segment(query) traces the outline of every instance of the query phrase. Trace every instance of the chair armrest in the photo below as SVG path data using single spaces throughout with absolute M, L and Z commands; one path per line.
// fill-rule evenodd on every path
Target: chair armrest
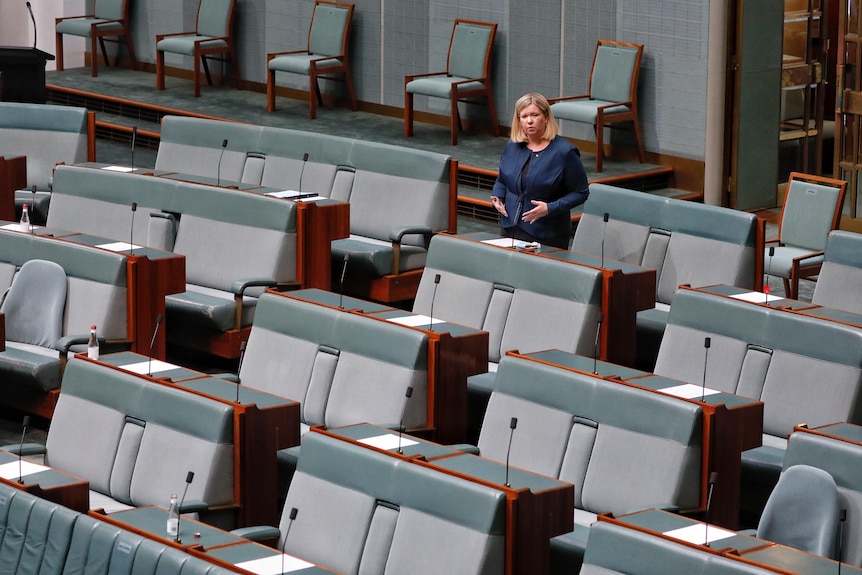
M 259 277 L 257 278 L 246 278 L 234 281 L 231 287 L 231 292 L 238 296 L 242 296 L 245 290 L 252 287 L 273 287 L 279 284 L 274 278 Z
M 55 25 L 60 22 L 65 20 L 78 19 L 91 18 L 95 18 L 95 14 L 85 14 L 83 15 L 71 16 L 61 17 L 55 18 Z
M 400 267 L 401 242 L 404 235 L 422 234 L 426 248 L 427 249 L 434 231 L 428 226 L 404 226 L 390 231 L 389 238 L 392 243 L 393 253 L 392 275 L 398 275 Z
M 793 264 L 797 265 L 801 264 L 804 260 L 816 257 L 824 256 L 825 252 L 824 250 L 818 250 L 820 251 L 813 252 L 796 257 L 792 259 Z
M 479 447 L 471 444 L 452 444 L 447 446 L 449 447 L 468 454 L 480 455 Z
M 167 34 L 156 34 L 156 43 L 157 45 L 161 39 L 167 38 L 171 36 L 187 36 L 190 34 L 196 34 L 195 30 L 192 30 L 188 32 L 171 32 Z
M 308 50 L 293 50 L 289 51 L 285 51 L 269 53 L 267 55 L 267 62 L 277 57 L 286 55 L 299 54 L 309 54 Z
M 415 79 L 423 77 L 436 76 L 443 75 L 447 75 L 447 71 L 439 71 L 437 72 L 433 72 L 421 73 L 417 74 L 405 75 L 405 86 L 409 82 Z
M 187 500 L 182 502 L 182 504 L 178 509 L 181 514 L 194 513 L 199 513 L 205 511 L 209 509 L 209 505 L 205 502 L 200 500 Z
M 70 349 L 73 345 L 79 345 L 88 343 L 89 339 L 89 334 L 79 334 L 75 335 L 70 335 L 62 337 L 58 340 L 55 346 L 56 350 L 64 354 L 68 353 Z M 101 336 L 97 336 L 97 340 L 99 344 L 100 348 L 106 343 L 107 339 Z
M 555 98 L 548 98 L 548 102 L 551 104 L 563 101 L 579 99 L 589 99 L 591 95 L 587 94 L 580 94 L 582 95 L 567 96 L 563 96 Z
M 254 541 L 260 541 L 270 539 L 277 540 L 280 536 L 280 532 L 278 528 L 269 526 L 252 526 L 231 530 L 232 534 Z
M 0 446 L 0 450 L 19 455 L 24 456 L 43 455 L 47 453 L 46 447 L 44 445 L 35 443 L 26 443 L 22 444 L 12 444 Z

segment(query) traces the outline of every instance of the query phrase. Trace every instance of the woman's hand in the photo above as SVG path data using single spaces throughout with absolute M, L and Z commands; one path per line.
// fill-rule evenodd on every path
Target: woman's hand
M 539 200 L 532 200 L 531 202 L 534 208 L 522 214 L 522 220 L 528 223 L 533 223 L 543 217 L 547 216 L 548 212 L 547 203 Z
M 505 217 L 508 217 L 507 211 L 503 202 L 500 198 L 496 196 L 491 196 L 491 202 L 496 211 Z

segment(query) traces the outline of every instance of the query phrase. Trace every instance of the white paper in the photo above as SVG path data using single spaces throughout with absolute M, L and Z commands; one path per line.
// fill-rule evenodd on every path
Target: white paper
M 237 563 L 235 566 L 240 568 L 259 575 L 277 575 L 284 573 L 296 571 L 314 566 L 314 564 L 286 554 L 278 554 L 253 560 Z
M 432 320 L 429 316 L 419 315 L 411 315 L 407 316 L 403 316 L 394 318 L 387 318 L 390 322 L 406 326 L 413 327 L 445 323 L 446 320 L 438 319 L 436 318 Z
M 12 223 L 3 225 L 0 229 L 15 231 L 22 231 L 21 228 L 20 223 Z M 39 226 L 31 226 L 31 231 L 34 232 L 42 227 Z
M 159 360 L 153 359 L 150 365 L 150 360 L 117 366 L 121 369 L 139 374 L 143 374 L 156 373 L 181 368 L 179 366 Z
M 751 292 L 747 292 L 740 294 L 732 295 L 729 297 L 745 301 L 757 303 L 761 303 L 785 299 L 783 296 L 776 296 L 760 292 L 753 291 Z
M 700 545 L 734 536 L 737 533 L 712 525 L 708 525 L 704 523 L 698 523 L 689 526 L 665 532 L 664 535 L 687 542 Z
M 380 449 L 387 450 L 399 449 L 399 435 L 390 433 L 358 440 L 358 442 Z M 401 436 L 400 443 L 400 448 L 413 445 L 418 445 L 419 442 Z
M 519 240 L 514 240 L 511 238 L 497 238 L 499 239 L 483 240 L 480 242 L 501 247 L 520 249 L 533 248 L 540 248 L 542 245 L 537 242 L 527 242 Z
M 288 198 L 300 195 L 300 192 L 295 190 L 285 190 L 281 191 L 271 192 L 265 194 L 265 195 L 274 197 L 279 198 Z
M 315 196 L 314 196 L 303 198 L 298 199 L 297 201 L 302 202 L 311 202 L 328 199 L 329 198 L 327 198 L 323 196 L 317 195 Z
M 126 173 L 135 171 L 135 168 L 132 167 L 113 165 L 107 166 L 101 168 L 101 169 L 109 171 L 121 172 Z
M 110 243 L 102 244 L 95 246 L 97 247 L 111 251 L 117 252 L 124 251 L 129 251 L 133 249 L 140 249 L 144 247 L 144 246 L 133 244 L 126 242 L 112 242 Z
M 22 459 L 20 462 L 20 470 L 19 467 L 19 461 L 15 461 L 0 465 L 0 477 L 7 479 L 17 479 L 21 476 L 25 476 L 29 475 L 50 469 L 51 468 Z
M 705 396 L 722 393 L 718 390 L 704 387 L 692 384 L 684 384 L 660 389 L 661 392 L 676 396 L 677 397 L 689 399 L 696 399 Z

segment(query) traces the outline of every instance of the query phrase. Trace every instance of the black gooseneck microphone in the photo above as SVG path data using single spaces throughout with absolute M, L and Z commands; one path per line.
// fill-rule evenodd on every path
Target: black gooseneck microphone
M 344 284 L 349 258 L 349 253 L 344 253 L 343 265 L 339 285 L 339 308 L 343 309 L 343 300 Z
M 151 340 L 149 348 L 148 369 L 148 376 L 152 377 L 152 369 L 151 369 L 154 344 L 157 336 L 158 331 L 163 320 L 163 315 L 159 314 L 156 319 L 156 322 Z
M 399 424 L 398 443 L 398 453 L 403 455 L 402 442 L 402 432 L 404 425 L 404 419 L 408 403 L 413 393 L 413 386 L 408 386 L 406 390 L 405 395 L 406 399 L 403 407 Z
M 134 157 L 136 142 L 137 130 L 137 126 L 133 126 L 131 133 L 131 142 L 130 146 L 131 158 L 131 166 L 133 172 L 135 169 L 135 155 Z
M 710 473 L 708 484 L 708 488 L 707 501 L 705 513 L 704 542 L 705 546 L 709 547 L 708 532 L 710 517 L 710 513 L 711 501 L 716 481 L 717 481 L 718 473 L 714 471 Z
M 238 362 L 237 372 L 236 391 L 236 403 L 239 404 L 240 402 L 240 387 L 241 383 L 240 374 L 246 350 L 247 345 L 247 341 L 240 342 L 240 354 Z
M 177 533 L 175 539 L 175 543 L 181 543 L 180 532 L 181 534 L 180 526 L 180 522 L 182 515 L 182 511 L 184 500 L 186 496 L 189 485 L 192 483 L 194 476 L 194 472 L 188 471 L 185 481 L 186 484 L 183 493 L 178 509 L 177 520 Z
M 217 186 L 220 186 L 220 168 L 224 152 L 228 143 L 228 139 L 224 139 L 222 143 L 221 149 L 217 166 Z
M 308 159 L 309 155 L 308 153 L 304 153 L 302 158 L 302 162 L 299 177 L 298 190 L 299 194 L 298 197 L 302 198 L 302 186 L 304 170 Z
M 765 304 L 769 306 L 769 301 L 768 296 L 770 289 L 768 284 L 769 276 L 769 272 L 771 268 L 772 257 L 774 257 L 775 247 L 770 245 L 768 253 L 769 257 L 768 268 L 765 277 L 764 294 L 765 292 Z
M 31 231 L 33 231 L 33 227 L 32 223 L 33 219 L 33 216 L 35 212 L 35 207 L 37 190 L 37 186 L 35 184 L 31 186 L 31 194 L 32 200 L 31 204 L 32 210 L 30 215 L 31 223 Z
M 597 326 L 594 344 L 594 369 L 593 371 L 594 375 L 598 375 L 597 366 L 597 361 L 599 353 L 599 348 L 601 336 L 601 332 L 603 320 L 603 313 L 599 311 L 597 319 Z
M 708 355 L 709 349 L 711 345 L 711 337 L 705 337 L 704 342 L 704 349 L 705 349 L 703 370 L 702 383 L 702 393 L 701 402 L 703 402 L 705 397 L 705 393 L 707 372 L 707 365 Z
M 847 516 L 847 508 L 843 508 L 839 510 L 839 522 L 838 537 L 836 555 L 836 559 L 838 563 L 838 575 L 840 575 L 843 551 L 844 528 Z
M 604 268 L 604 256 L 605 236 L 606 232 L 607 224 L 609 220 L 609 213 L 604 211 L 603 216 L 603 223 L 604 223 L 602 232 L 601 245 L 601 267 Z
M 30 423 L 30 415 L 25 415 L 23 418 L 22 429 L 22 433 L 18 455 L 19 467 L 19 474 L 18 483 L 23 485 L 22 456 L 23 446 L 25 437 L 28 427 Z
M 512 442 L 514 431 L 517 427 L 518 419 L 517 417 L 512 417 L 510 421 L 510 435 L 507 449 L 505 469 L 505 481 L 504 485 L 507 487 L 510 487 L 509 478 L 509 462 Z
M 37 45 L 37 27 L 31 4 L 28 0 L 26 6 L 30 15 L 33 26 L 33 34 L 34 38 L 33 45 L 33 49 L 36 49 Z
M 432 298 L 430 306 L 429 317 L 430 324 L 429 328 L 432 332 L 434 331 L 433 316 L 433 312 L 434 304 L 436 297 L 436 291 L 441 279 L 441 274 L 437 273 L 434 278 L 434 286 L 432 294 Z
M 134 225 L 135 215 L 137 208 L 137 203 L 132 201 L 131 208 L 131 214 L 130 235 L 130 254 L 134 256 L 134 243 L 133 239 L 134 233 Z
M 289 513 L 288 519 L 289 519 L 285 532 L 281 548 L 282 555 L 281 560 L 281 573 L 285 573 L 284 566 L 284 562 L 286 545 L 289 533 L 292 525 L 298 514 L 298 510 L 296 507 L 292 507 Z

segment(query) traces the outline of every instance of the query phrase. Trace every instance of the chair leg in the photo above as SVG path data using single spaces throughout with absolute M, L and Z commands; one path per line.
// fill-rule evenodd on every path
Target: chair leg
M 603 143 L 604 125 L 597 120 L 597 122 L 594 126 L 596 138 L 596 171 L 600 173 L 603 169 Z
M 126 45 L 129 56 L 131 61 L 131 65 L 133 70 L 138 70 L 138 64 L 134 47 L 132 39 L 130 33 L 127 31 L 124 35 Z
M 414 118 L 413 109 L 413 100 L 414 102 L 413 94 L 409 92 L 405 88 L 404 97 L 404 137 L 413 137 L 413 122 Z
M 63 35 L 57 32 L 55 35 L 56 63 L 56 71 L 64 71 L 63 45 Z
M 459 114 L 457 95 L 453 93 L 451 100 L 450 119 L 451 145 L 453 146 L 457 145 L 458 137 L 458 133 L 461 128 L 461 124 Z
M 794 294 L 791 288 L 791 284 L 790 280 L 786 278 L 782 278 L 784 287 L 785 297 L 789 299 L 795 299 Z
M 157 50 L 156 67 L 156 75 L 157 79 L 156 88 L 158 90 L 165 90 L 164 65 L 164 52 L 160 50 Z
M 358 106 L 350 70 L 347 68 L 344 73 L 345 77 L 345 81 L 348 93 L 350 100 L 351 108 L 354 112 L 358 110 Z
M 212 86 L 212 81 L 207 59 L 205 56 L 201 56 L 199 59 L 195 59 L 196 65 L 198 62 L 202 63 L 208 85 Z M 195 78 L 197 79 L 198 72 L 200 67 L 196 67 L 195 74 Z
M 91 77 L 97 77 L 98 58 L 97 45 L 97 36 L 93 33 L 90 38 L 91 42 Z M 105 60 L 107 65 L 107 54 L 103 43 L 101 46 Z M 98 40 L 101 44 L 101 38 L 98 38 Z
M 496 109 L 493 96 L 491 93 L 487 93 L 487 99 L 488 109 L 491 121 L 494 136 L 500 136 L 500 131 L 499 122 L 497 116 Z
M 638 117 L 636 114 L 633 123 L 633 129 L 638 149 L 638 155 L 640 164 L 645 162 L 645 153 L 643 145 L 642 140 Z
M 276 97 L 275 70 L 267 69 L 267 112 L 273 112 L 276 110 Z
M 193 60 L 194 60 L 193 74 L 194 74 L 193 80 L 194 84 L 194 97 L 199 97 L 201 92 L 200 89 L 200 67 L 202 61 L 206 76 L 208 85 L 211 85 L 211 80 L 208 66 L 205 57 L 196 52 L 195 52 Z
M 238 90 L 242 90 L 244 88 L 244 84 L 240 74 L 237 62 L 235 47 L 234 49 L 233 45 L 230 50 L 230 56 L 232 71 L 234 75 L 235 79 L 236 86 Z
M 315 119 L 316 115 L 317 107 L 319 103 L 322 105 L 320 91 L 315 70 L 312 68 L 309 74 L 309 92 L 308 96 L 309 100 L 309 111 L 310 119 Z

